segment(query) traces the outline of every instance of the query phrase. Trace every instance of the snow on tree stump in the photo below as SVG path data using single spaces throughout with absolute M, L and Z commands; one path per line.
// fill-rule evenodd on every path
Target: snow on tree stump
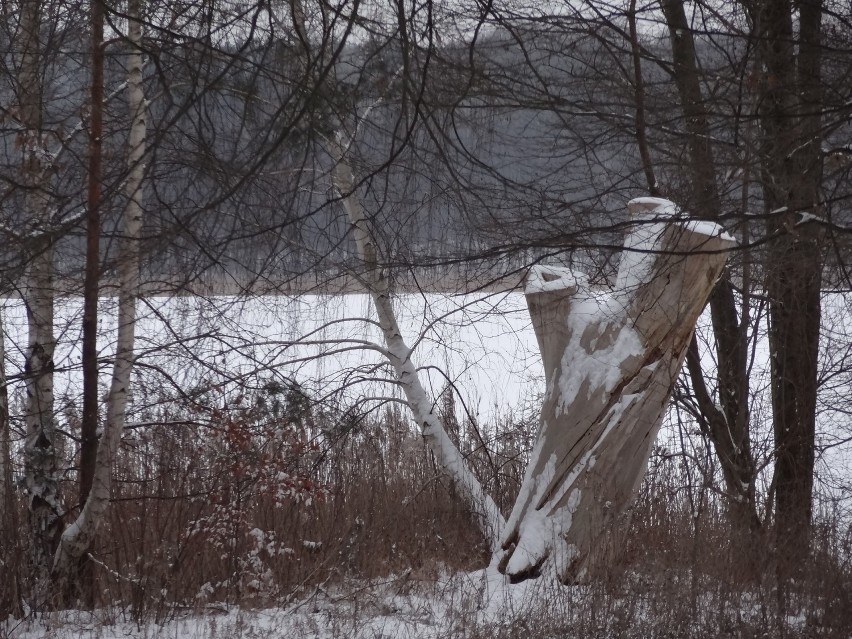
M 594 292 L 583 278 L 564 269 L 539 266 L 529 274 L 525 293 L 545 368 L 546 388 L 539 433 L 521 489 L 504 533 L 498 568 L 514 582 L 548 573 L 565 583 L 576 582 L 605 565 L 646 469 L 650 453 L 697 320 L 725 264 L 725 254 L 736 242 L 716 223 L 675 219 L 676 205 L 658 198 L 642 198 L 629 202 L 628 209 L 637 225 L 626 238 L 614 294 Z

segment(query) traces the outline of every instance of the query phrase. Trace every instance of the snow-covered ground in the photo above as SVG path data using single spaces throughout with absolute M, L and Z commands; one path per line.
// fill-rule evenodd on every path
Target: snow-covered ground
M 111 610 L 55 612 L 37 620 L 18 622 L 10 620 L 0 630 L 15 639 L 112 639 L 170 637 L 185 639 L 317 637 L 322 639 L 343 638 L 409 638 L 428 639 L 441 637 L 490 636 L 490 632 L 515 625 L 544 601 L 542 590 L 546 587 L 538 581 L 509 586 L 498 572 L 482 570 L 472 573 L 445 576 L 425 582 L 406 574 L 372 582 L 354 582 L 331 588 L 317 587 L 308 592 L 305 597 L 280 608 L 248 609 L 214 607 L 201 611 L 184 611 L 171 613 L 166 621 L 134 622 L 126 612 Z
M 243 299 L 231 297 L 201 297 L 148 298 L 140 306 L 137 345 L 141 364 L 160 369 L 187 389 L 196 387 L 202 380 L 212 383 L 259 375 L 288 377 L 299 381 L 310 392 L 326 393 L 345 385 L 349 399 L 388 395 L 391 391 L 372 367 L 387 360 L 373 347 L 383 343 L 378 327 L 371 323 L 372 309 L 368 295 L 340 295 L 268 296 Z M 542 391 L 543 372 L 524 299 L 519 293 L 496 293 L 476 296 L 404 295 L 395 300 L 404 337 L 415 349 L 413 359 L 422 370 L 425 385 L 436 396 L 451 383 L 468 409 L 483 420 L 491 417 Z M 81 300 L 73 298 L 58 301 L 57 310 L 57 397 L 78 397 L 81 389 L 80 362 Z M 10 377 L 22 369 L 26 335 L 26 320 L 20 300 L 8 299 L 3 310 L 6 335 L 6 351 L 11 360 Z M 102 299 L 100 356 L 110 358 L 114 347 L 114 299 Z M 359 369 L 365 372 L 354 386 L 351 371 Z M 109 369 L 101 367 L 101 379 L 106 391 Z
M 753 636 L 775 636 L 782 624 L 788 637 L 810 636 L 816 616 L 802 608 L 781 618 L 767 617 L 767 604 L 776 597 L 770 591 L 747 593 L 714 593 L 712 588 L 691 598 L 687 584 L 679 584 L 677 575 L 663 576 L 665 581 L 656 585 L 640 579 L 615 594 L 585 586 L 565 587 L 537 580 L 511 585 L 493 569 L 422 579 L 409 573 L 373 581 L 351 581 L 341 585 L 312 588 L 300 598 L 276 608 L 241 608 L 216 605 L 204 609 L 169 611 L 164 619 L 133 620 L 129 610 L 64 611 L 51 613 L 34 620 L 0 622 L 0 638 L 9 639 L 206 639 L 490 639 L 496 637 L 528 639 L 578 637 L 611 638 Z

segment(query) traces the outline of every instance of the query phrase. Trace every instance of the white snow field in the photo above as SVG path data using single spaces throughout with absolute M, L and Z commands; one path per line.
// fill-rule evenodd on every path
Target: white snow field
M 647 584 L 638 583 L 631 598 L 603 597 L 588 587 L 559 587 L 537 579 L 510 586 L 498 572 L 485 570 L 426 578 L 409 573 L 371 582 L 357 581 L 309 588 L 273 609 L 240 609 L 211 603 L 196 609 L 168 610 L 135 622 L 126 609 L 56 612 L 34 619 L 0 621 L 0 639 L 58 639 L 181 638 L 194 639 L 315 637 L 325 639 L 349 637 L 369 639 L 463 637 L 651 636 L 635 625 L 638 620 L 659 631 L 673 614 Z M 142 304 L 138 346 L 143 367 L 138 375 L 147 389 L 135 392 L 132 413 L 139 410 L 157 384 L 165 394 L 174 390 L 171 385 L 234 384 L 242 377 L 293 376 L 320 400 L 339 391 L 349 401 L 381 401 L 382 397 L 400 396 L 376 366 L 384 360 L 372 345 L 379 342 L 379 330 L 370 323 L 371 307 L 366 295 L 323 296 L 239 298 L 152 298 Z M 415 345 L 415 363 L 423 369 L 424 385 L 437 397 L 450 381 L 459 390 L 464 406 L 484 424 L 534 398 L 544 389 L 542 367 L 523 296 L 517 292 L 476 296 L 406 295 L 397 299 L 401 327 L 409 344 Z M 843 401 L 851 398 L 849 366 L 852 314 L 847 296 L 827 295 L 823 352 L 824 377 L 830 381 L 821 398 L 819 424 L 821 490 L 830 490 L 848 505 L 850 493 L 849 446 L 842 444 L 852 433 Z M 79 396 L 79 299 L 59 304 L 56 325 L 59 338 L 57 403 Z M 765 607 L 753 600 L 703 602 L 701 594 L 686 613 L 687 621 L 708 629 L 716 623 L 715 614 L 764 625 L 758 618 Z M 21 365 L 26 321 L 19 301 L 6 300 L 3 315 L 7 333 L 8 373 L 13 377 Z M 105 299 L 101 353 L 106 362 L 112 353 L 114 328 L 109 319 L 114 300 Z M 756 385 L 766 381 L 768 360 L 764 337 L 755 343 L 753 375 Z M 751 404 L 756 418 L 768 424 L 769 389 L 765 382 Z M 805 620 L 795 613 L 785 620 L 790 629 L 801 628 Z M 101 372 L 105 390 L 110 366 L 103 364 Z M 713 358 L 705 351 L 704 363 L 711 368 Z M 706 313 L 701 322 L 705 331 L 710 322 Z
M 237 387 L 242 379 L 256 386 L 260 380 L 294 378 L 317 402 L 334 401 L 339 407 L 358 402 L 363 411 L 402 394 L 392 383 L 381 351 L 382 341 L 367 294 L 287 296 L 147 298 L 138 308 L 136 389 L 131 391 L 129 425 L 153 394 L 159 401 L 203 386 Z M 486 430 L 512 411 L 536 418 L 545 377 L 523 294 L 514 291 L 477 295 L 407 294 L 394 298 L 400 326 L 425 387 L 435 400 L 449 385 L 456 390 L 459 418 L 471 416 Z M 852 295 L 824 294 L 821 388 L 817 431 L 819 478 L 835 496 L 852 497 L 852 419 Z M 56 326 L 57 411 L 76 402 L 81 395 L 80 355 L 81 300 L 72 298 L 57 301 Z M 758 319 L 762 329 L 753 344 L 751 413 L 755 423 L 768 425 L 756 436 L 762 440 L 770 436 L 769 358 L 764 315 Z M 22 390 L 16 376 L 22 373 L 27 321 L 20 300 L 6 299 L 2 311 L 6 338 L 7 370 L 12 389 Z M 115 298 L 102 299 L 100 358 L 111 358 L 114 346 Z M 709 310 L 699 320 L 699 342 L 705 344 L 702 356 L 706 371 L 713 371 Z M 108 389 L 110 366 L 101 365 L 103 393 Z M 662 444 L 672 433 L 664 427 L 658 438 Z
M 723 603 L 712 593 L 700 595 L 691 607 L 682 601 L 673 602 L 665 592 L 658 597 L 646 591 L 653 585 L 636 582 L 632 596 L 610 596 L 586 586 L 562 586 L 534 580 L 511 585 L 494 569 L 442 576 L 429 580 L 417 580 L 409 573 L 372 581 L 353 581 L 332 587 L 314 587 L 304 597 L 276 608 L 252 609 L 212 605 L 204 609 L 171 611 L 165 619 L 136 621 L 124 610 L 69 611 L 50 613 L 34 620 L 0 622 L 0 637 L 15 639 L 467 639 L 515 638 L 524 639 L 579 637 L 621 638 L 698 635 L 715 636 L 713 630 L 732 621 L 742 629 L 766 627 L 765 604 L 760 593 L 736 597 Z M 805 614 L 789 614 L 782 622 L 793 637 L 807 630 Z
M 156 378 L 155 371 L 165 373 L 157 379 L 165 387 L 179 383 L 185 391 L 203 384 L 225 384 L 256 376 L 294 378 L 319 400 L 340 390 L 348 400 L 395 395 L 386 375 L 374 367 L 387 361 L 378 349 L 384 346 L 366 294 L 300 296 L 147 298 L 139 307 L 140 322 L 137 332 L 138 369 Z M 475 296 L 405 295 L 395 299 L 402 332 L 414 351 L 413 357 L 427 389 L 436 396 L 450 384 L 457 389 L 466 408 L 481 419 L 515 406 L 543 389 L 543 371 L 523 296 L 517 293 L 496 293 Z M 81 391 L 80 362 L 81 300 L 72 298 L 58 301 L 55 326 L 58 341 L 56 363 L 58 375 L 56 397 L 74 399 Z M 21 301 L 8 298 L 2 310 L 6 333 L 7 369 L 10 380 L 22 370 L 26 335 L 26 320 Z M 114 298 L 102 299 L 100 358 L 110 358 L 114 347 Z M 101 365 L 101 380 L 106 391 L 110 371 L 108 366 Z

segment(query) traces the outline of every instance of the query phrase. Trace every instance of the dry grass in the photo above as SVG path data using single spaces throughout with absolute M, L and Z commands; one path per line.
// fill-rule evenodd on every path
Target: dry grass
M 151 426 L 129 432 L 123 444 L 114 487 L 114 502 L 94 550 L 97 605 L 127 609 L 136 620 L 163 620 L 181 610 L 228 604 L 257 607 L 291 604 L 342 584 L 364 583 L 389 575 L 402 575 L 416 583 L 433 583 L 439 575 L 484 567 L 489 558 L 476 526 L 438 470 L 405 415 L 394 407 L 365 415 L 319 411 L 294 389 L 268 388 L 256 395 L 227 401 L 213 391 L 191 404 L 168 404 L 147 416 Z M 644 482 L 625 541 L 610 571 L 584 587 L 543 590 L 541 596 L 490 630 L 464 622 L 462 636 L 698 637 L 703 636 L 849 636 L 852 631 L 852 539 L 848 522 L 839 517 L 815 522 L 812 552 L 800 579 L 781 593 L 774 581 L 773 558 L 764 535 L 733 541 L 722 502 L 709 486 L 689 486 L 681 461 L 657 459 Z M 453 406 L 444 406 L 447 425 L 481 478 L 506 510 L 513 501 L 523 469 L 532 424 L 507 422 L 486 430 L 448 418 Z M 25 600 L 33 593 L 21 564 L 7 572 L 17 572 Z M 454 614 L 466 616 L 462 605 Z

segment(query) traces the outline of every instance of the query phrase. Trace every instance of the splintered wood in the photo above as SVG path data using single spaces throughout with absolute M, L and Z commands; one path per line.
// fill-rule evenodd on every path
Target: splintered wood
M 520 493 L 503 535 L 499 569 L 515 581 L 550 573 L 565 583 L 577 581 L 605 566 L 627 523 L 627 515 L 645 471 L 650 453 L 697 319 L 725 263 L 726 251 L 736 244 L 717 224 L 677 218 L 676 206 L 659 198 L 641 198 L 628 205 L 635 226 L 626 239 L 615 292 L 605 295 L 591 289 L 582 277 L 560 268 L 538 267 L 530 274 L 525 292 L 544 365 L 547 385 L 538 436 Z

